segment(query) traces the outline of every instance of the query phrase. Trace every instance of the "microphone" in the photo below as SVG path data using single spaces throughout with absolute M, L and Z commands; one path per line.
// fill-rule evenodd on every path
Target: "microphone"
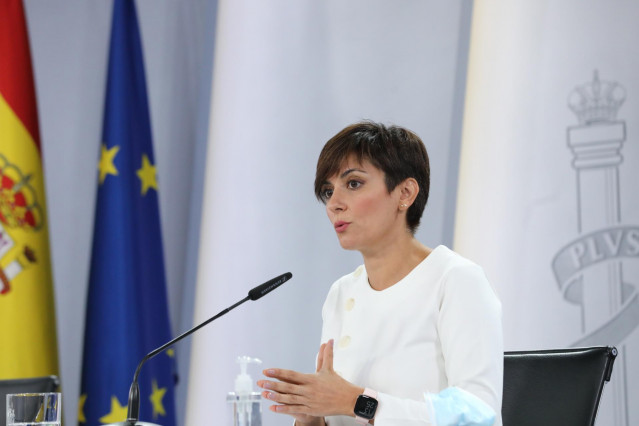
M 254 288 L 248 292 L 248 298 L 253 301 L 257 300 L 276 289 L 291 278 L 293 276 L 289 271 L 264 283 Z M 243 303 L 246 299 L 245 300 L 239 303 Z
M 129 393 L 127 420 L 123 422 L 115 423 L 106 426 L 140 426 L 144 425 L 153 426 L 157 426 L 151 423 L 139 422 L 140 393 L 139 390 L 138 379 L 141 368 L 144 363 L 169 347 L 183 339 L 218 318 L 224 315 L 238 306 L 249 300 L 255 301 L 276 289 L 287 281 L 292 277 L 292 273 L 288 272 L 276 277 L 250 290 L 245 298 L 215 315 L 202 323 L 185 332 L 173 339 L 145 355 L 138 365 L 136 369 Z

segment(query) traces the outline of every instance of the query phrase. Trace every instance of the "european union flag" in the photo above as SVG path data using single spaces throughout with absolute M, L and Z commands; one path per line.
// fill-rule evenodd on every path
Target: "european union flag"
M 143 356 L 171 338 L 167 301 L 158 202 L 158 185 L 154 158 L 141 43 L 134 0 L 114 0 L 103 132 L 98 168 L 99 178 L 87 308 L 81 394 L 78 413 L 80 424 L 93 425 L 126 420 L 128 392 L 136 366 Z M 143 366 L 139 380 L 141 397 L 140 419 L 168 426 L 175 426 L 173 351 L 168 351 L 157 356 Z

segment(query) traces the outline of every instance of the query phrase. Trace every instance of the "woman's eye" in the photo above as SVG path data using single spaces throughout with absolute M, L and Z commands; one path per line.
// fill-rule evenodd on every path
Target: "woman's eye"
M 359 181 L 353 180 L 349 180 L 351 181 L 348 181 L 347 186 L 350 189 L 356 189 L 358 188 L 363 184 Z
M 325 202 L 329 200 L 333 193 L 333 189 L 327 189 L 329 188 L 322 190 L 320 194 L 321 195 L 321 199 Z

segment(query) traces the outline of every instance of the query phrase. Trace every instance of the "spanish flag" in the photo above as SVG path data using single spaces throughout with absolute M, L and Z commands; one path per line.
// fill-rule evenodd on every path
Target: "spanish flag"
M 55 318 L 45 201 L 45 194 L 34 84 L 24 10 L 22 0 L 1 0 L 0 5 L 0 341 L 2 345 L 0 352 L 0 379 L 32 377 L 57 374 L 58 368 Z

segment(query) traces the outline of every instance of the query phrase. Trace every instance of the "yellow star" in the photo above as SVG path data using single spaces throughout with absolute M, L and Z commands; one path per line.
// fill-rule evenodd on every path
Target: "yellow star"
M 120 148 L 117 145 L 108 150 L 104 143 L 101 148 L 101 156 L 98 164 L 99 174 L 99 180 L 101 185 L 108 174 L 116 176 L 118 175 L 118 171 L 114 164 L 114 160 Z
M 166 415 L 165 409 L 162 404 L 162 400 L 168 388 L 157 388 L 157 381 L 153 379 L 152 384 L 152 393 L 149 398 L 152 403 L 153 407 L 153 418 L 157 420 L 158 414 L 164 416 Z
M 146 154 L 143 154 L 142 159 L 142 164 L 141 168 L 137 170 L 137 174 L 141 181 L 142 185 L 141 194 L 145 195 L 149 188 L 153 188 L 157 191 L 156 167 L 151 164 Z
M 171 348 L 166 351 L 166 353 L 170 358 L 174 358 L 175 356 L 175 350 Z
M 121 422 L 127 419 L 127 406 L 121 406 L 116 396 L 112 396 L 111 401 L 111 411 L 106 415 L 100 418 L 99 421 L 106 424 L 113 423 Z
M 78 406 L 78 421 L 81 423 L 86 423 L 86 418 L 84 412 L 84 406 L 87 398 L 87 394 L 82 394 L 79 399 Z

